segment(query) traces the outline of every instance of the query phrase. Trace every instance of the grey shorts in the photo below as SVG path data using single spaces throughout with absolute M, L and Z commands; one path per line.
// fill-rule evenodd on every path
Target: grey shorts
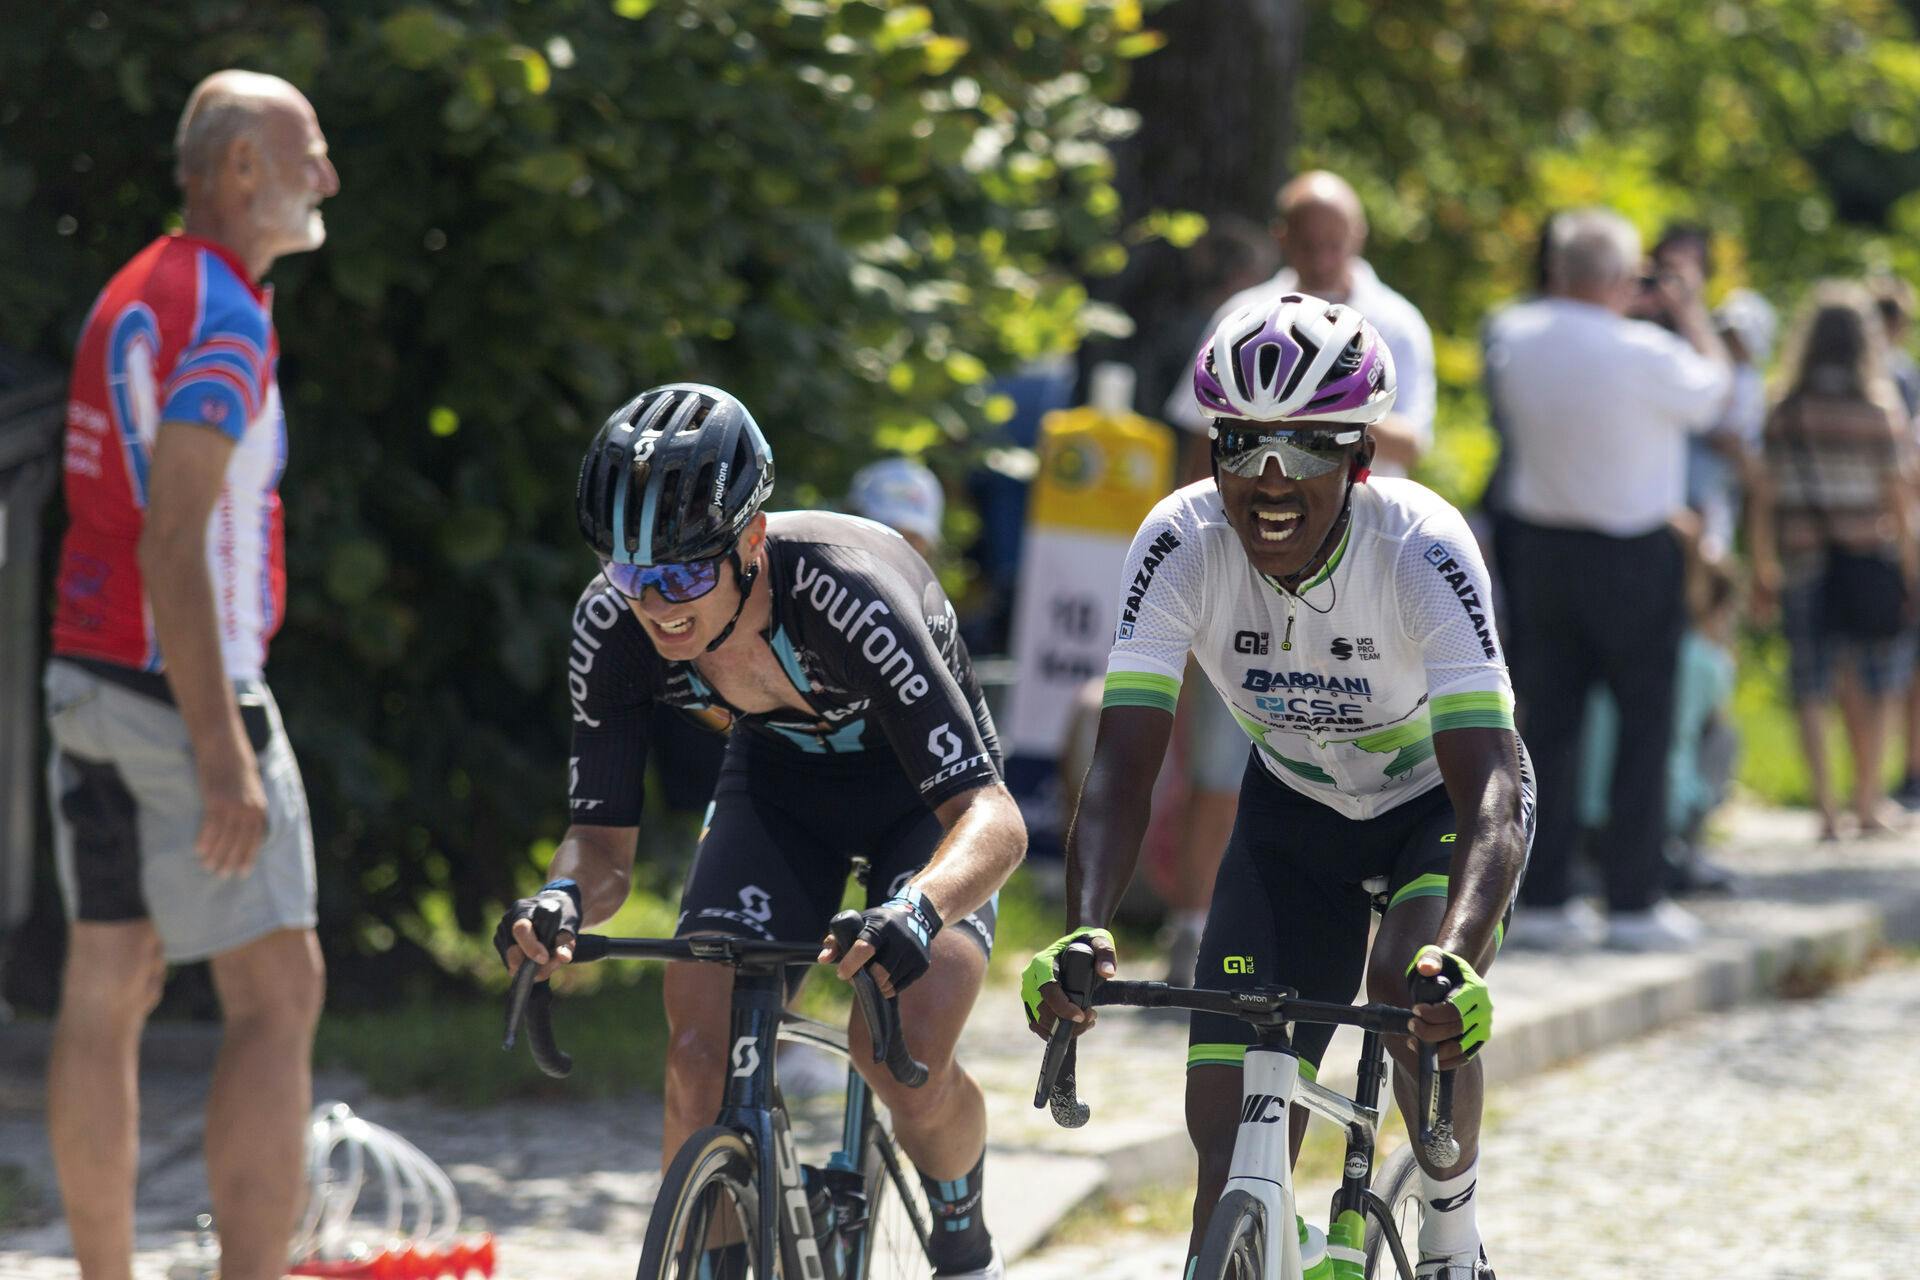
M 104 923 L 151 919 L 169 962 L 193 961 L 224 953 L 281 928 L 312 928 L 316 922 L 316 881 L 313 843 L 303 782 L 276 705 L 263 683 L 237 682 L 242 701 L 259 705 L 250 715 L 260 730 L 256 750 L 268 806 L 268 827 L 258 858 L 248 876 L 224 880 L 202 870 L 194 846 L 202 814 L 196 773 L 185 725 L 174 707 L 55 658 L 45 671 L 46 710 L 52 745 L 48 778 L 55 833 L 56 869 L 69 920 Z

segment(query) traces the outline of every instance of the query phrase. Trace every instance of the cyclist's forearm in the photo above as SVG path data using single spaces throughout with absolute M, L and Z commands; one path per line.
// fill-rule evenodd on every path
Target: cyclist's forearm
M 1108 926 L 1134 874 L 1151 813 L 1153 783 L 1171 736 L 1173 716 L 1162 710 L 1138 706 L 1115 706 L 1102 710 L 1094 754 L 1066 842 L 1067 927 Z
M 1464 832 L 1450 870 L 1450 890 L 1447 910 L 1434 941 L 1441 949 L 1476 962 L 1491 954 L 1496 933 L 1511 896 L 1523 855 L 1523 837 L 1515 825 L 1511 831 L 1484 832 L 1470 841 Z
M 1066 902 L 1068 930 L 1087 925 L 1107 928 L 1134 874 L 1150 814 L 1150 790 L 1137 795 L 1097 793 L 1090 778 L 1066 844 Z
M 997 892 L 1025 858 L 1026 832 L 1016 803 L 1004 787 L 995 785 L 964 793 L 939 806 L 938 814 L 947 831 L 928 864 L 910 883 L 931 902 L 943 921 L 950 924 L 977 910 Z
M 1518 743 L 1511 730 L 1480 727 L 1444 731 L 1434 735 L 1435 750 L 1456 814 L 1456 844 L 1449 870 L 1448 906 L 1434 944 L 1477 965 L 1490 956 L 1496 932 L 1524 865 L 1525 845 Z
M 1521 820 L 1518 787 L 1505 773 L 1494 773 L 1482 793 L 1480 811 L 1468 814 L 1457 825 L 1457 846 L 1450 866 L 1448 906 L 1434 942 L 1443 949 L 1476 963 L 1491 955 L 1495 935 L 1524 864 L 1525 836 Z
M 632 866 L 637 839 L 637 829 L 570 826 L 559 845 L 548 870 L 548 880 L 572 879 L 580 888 L 583 925 L 593 926 L 611 917 L 625 904 L 630 888 Z

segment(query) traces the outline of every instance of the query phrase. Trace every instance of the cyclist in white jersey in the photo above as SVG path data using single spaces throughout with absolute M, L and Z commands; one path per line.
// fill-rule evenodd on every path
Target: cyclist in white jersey
M 1068 934 L 1033 959 L 1022 985 L 1030 1020 L 1043 1035 L 1060 1016 L 1091 1026 L 1094 1017 L 1063 997 L 1052 967 L 1068 941 L 1090 936 L 1100 976 L 1118 971 L 1108 923 L 1134 869 L 1189 650 L 1251 741 L 1236 823 L 1215 887 L 1195 981 L 1206 988 L 1288 985 L 1309 999 L 1352 1000 L 1364 974 L 1370 999 L 1408 1006 L 1411 974 L 1449 979 L 1448 998 L 1415 1006 L 1414 1036 L 1441 1044 L 1441 1068 L 1456 1069 L 1455 1113 L 1461 1156 L 1451 1168 L 1423 1168 L 1426 1208 L 1420 1231 L 1421 1280 L 1489 1278 L 1473 1207 L 1482 1083 L 1477 1053 L 1490 1032 L 1492 1004 L 1484 979 L 1522 875 L 1532 831 L 1532 789 L 1502 649 L 1488 607 L 1488 575 L 1461 513 L 1410 480 L 1367 481 L 1374 446 L 1366 428 L 1390 410 L 1396 387 L 1389 353 L 1372 328 L 1352 309 L 1296 293 L 1228 316 L 1195 364 L 1195 395 L 1212 418 L 1214 476 L 1161 501 L 1135 535 L 1092 765 L 1067 844 Z M 1235 1019 L 1192 1016 L 1186 1113 L 1200 1161 L 1192 1251 L 1226 1179 L 1241 1103 L 1240 1063 L 1251 1032 Z M 1414 1115 L 1412 1040 L 1393 1045 L 1402 1115 Z M 1332 1029 L 1299 1027 L 1293 1043 L 1309 1076 L 1325 1051 Z M 1370 916 L 1384 913 L 1369 955 Z

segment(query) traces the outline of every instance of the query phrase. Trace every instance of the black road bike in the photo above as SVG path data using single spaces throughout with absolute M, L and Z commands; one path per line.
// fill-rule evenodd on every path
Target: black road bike
M 575 940 L 574 965 L 611 957 L 692 961 L 725 965 L 734 969 L 728 1074 L 723 1102 L 715 1123 L 690 1135 L 669 1164 L 651 1213 L 637 1274 L 638 1280 L 883 1280 L 898 1276 L 923 1280 L 933 1267 L 926 1254 L 930 1228 L 924 1195 L 902 1158 L 868 1084 L 849 1066 L 838 1147 L 822 1167 L 804 1166 L 798 1160 L 790 1118 L 776 1081 L 777 1041 L 798 1042 L 851 1060 L 845 1031 L 787 1010 L 789 970 L 814 963 L 820 942 L 789 943 L 739 937 L 619 938 L 584 933 Z M 523 1021 L 534 1060 L 549 1077 L 565 1078 L 573 1063 L 554 1041 L 551 988 L 533 982 L 537 966 L 527 961 L 517 972 L 509 993 L 505 1047 L 512 1049 Z M 926 1081 L 926 1067 L 911 1058 L 901 1032 L 897 998 L 882 997 L 872 976 L 862 970 L 852 984 L 871 1037 L 875 1063 L 884 1061 L 895 1079 L 912 1088 Z M 857 937 L 863 917 L 849 910 L 834 917 L 830 927 L 843 952 Z

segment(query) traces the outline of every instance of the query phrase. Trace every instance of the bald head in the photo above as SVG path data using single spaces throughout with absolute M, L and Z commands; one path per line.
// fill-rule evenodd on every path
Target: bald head
M 210 75 L 192 92 L 176 129 L 177 179 L 185 195 L 184 228 L 187 234 L 221 243 L 244 261 L 255 280 L 261 278 L 278 256 L 319 248 L 327 234 L 319 206 L 340 187 L 315 111 L 301 92 L 279 77 L 232 69 Z
M 176 179 L 181 187 L 213 177 L 234 143 L 242 137 L 256 137 L 278 116 L 303 124 L 314 115 L 311 107 L 297 88 L 279 77 L 230 68 L 211 74 L 194 89 L 183 111 L 175 134 Z
M 1288 265 L 1297 273 L 1299 289 L 1335 302 L 1345 301 L 1352 287 L 1352 261 L 1363 249 L 1368 226 L 1357 195 L 1346 181 L 1329 171 L 1318 170 L 1301 173 L 1277 192 L 1275 234 Z
M 1366 218 L 1357 194 L 1345 180 L 1330 171 L 1312 170 L 1298 175 L 1280 188 L 1275 197 L 1276 212 L 1282 220 L 1290 219 L 1298 212 L 1312 208 L 1328 210 L 1346 219 L 1362 242 L 1367 232 Z

